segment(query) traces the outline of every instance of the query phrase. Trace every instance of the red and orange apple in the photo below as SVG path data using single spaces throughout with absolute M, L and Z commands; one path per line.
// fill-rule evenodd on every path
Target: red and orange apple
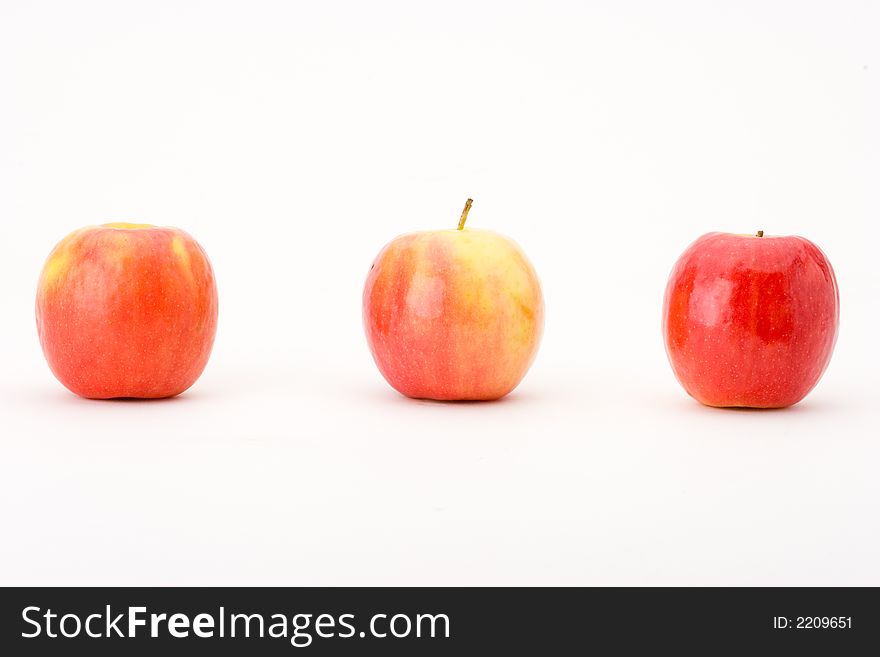
M 839 294 L 834 272 L 826 256 L 815 244 L 799 236 L 775 237 L 758 235 L 712 233 L 702 236 L 687 249 L 675 265 L 666 290 L 663 314 L 663 331 L 667 352 L 676 377 L 691 396 L 708 406 L 772 408 L 786 407 L 801 401 L 817 383 L 829 363 L 836 340 L 839 317 Z
M 472 201 L 468 200 L 457 229 L 411 233 L 396 238 L 382 249 L 369 272 L 363 294 L 363 318 L 369 346 L 377 366 L 390 385 L 408 397 L 441 400 L 495 400 L 514 390 L 529 368 L 537 352 L 543 328 L 544 304 L 538 277 L 522 250 L 511 240 L 497 233 L 463 227 Z
M 36 304 L 37 329 L 43 350 L 53 374 L 71 391 L 86 398 L 164 398 L 180 394 L 197 380 L 209 359 L 216 331 L 218 307 L 215 279 L 206 253 L 194 239 L 181 230 L 140 224 L 113 223 L 76 230 L 59 243 L 51 253 L 40 276 Z

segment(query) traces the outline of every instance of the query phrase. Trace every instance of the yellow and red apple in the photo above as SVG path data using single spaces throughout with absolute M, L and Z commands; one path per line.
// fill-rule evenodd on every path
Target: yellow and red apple
M 76 230 L 60 242 L 48 257 L 39 280 L 36 304 L 36 321 L 41 344 L 52 373 L 71 391 L 86 398 L 164 398 L 180 394 L 199 378 L 209 359 L 217 327 L 218 301 L 214 275 L 206 253 L 194 239 L 182 230 L 141 224 L 113 223 Z
M 712 233 L 702 236 L 687 249 L 673 268 L 666 291 L 663 314 L 663 331 L 667 352 L 676 377 L 691 396 L 708 406 L 771 408 L 787 407 L 801 401 L 819 381 L 830 360 L 838 332 L 839 302 L 837 282 L 829 260 L 815 244 L 798 236 L 772 237 L 759 232 L 755 235 Z
M 369 347 L 379 369 L 391 386 L 408 397 L 441 400 L 493 400 L 505 396 L 517 386 L 534 360 L 542 334 L 544 315 L 543 297 L 537 274 L 521 249 L 513 241 L 497 233 L 463 227 L 471 203 L 469 199 L 457 229 L 410 233 L 396 238 L 382 249 L 369 272 L 363 294 L 363 319 Z

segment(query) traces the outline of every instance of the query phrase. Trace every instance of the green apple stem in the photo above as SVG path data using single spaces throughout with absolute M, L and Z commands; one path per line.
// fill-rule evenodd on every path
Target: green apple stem
M 764 236 L 764 232 L 763 230 L 759 230 L 758 232 L 757 230 L 757 237 L 759 237 L 759 238 Z
M 458 230 L 463 230 L 464 228 L 468 213 L 472 205 L 473 201 L 471 198 L 468 198 L 466 202 L 465 206 L 462 212 L 458 225 Z

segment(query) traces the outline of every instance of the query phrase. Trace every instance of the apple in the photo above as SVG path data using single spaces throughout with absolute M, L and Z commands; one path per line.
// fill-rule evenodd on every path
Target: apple
M 71 391 L 85 398 L 165 398 L 180 394 L 197 380 L 209 359 L 216 331 L 218 303 L 215 279 L 206 253 L 194 239 L 181 230 L 143 224 L 111 223 L 76 230 L 61 241 L 49 255 L 39 280 L 36 304 L 36 321 L 41 346 L 53 374 Z
M 662 327 L 667 353 L 676 377 L 690 395 L 705 405 L 719 407 L 783 408 L 798 403 L 815 387 L 830 361 L 839 328 L 839 292 L 832 266 L 822 251 L 809 240 L 795 236 L 765 236 L 762 230 L 755 235 L 740 235 L 716 232 L 702 236 L 687 249 L 674 266 L 665 293 Z
M 472 200 L 468 199 L 457 229 L 416 232 L 397 237 L 382 249 L 369 271 L 363 294 L 363 319 L 369 347 L 379 369 L 391 386 L 407 397 L 440 400 L 496 400 L 506 395 L 517 386 L 534 360 L 543 330 L 544 304 L 538 277 L 522 250 L 513 241 L 494 232 L 464 228 Z

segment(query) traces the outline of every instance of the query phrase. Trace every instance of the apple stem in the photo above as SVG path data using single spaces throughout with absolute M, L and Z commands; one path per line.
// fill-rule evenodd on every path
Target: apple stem
M 468 198 L 466 202 L 465 206 L 462 212 L 458 225 L 458 230 L 463 230 L 464 228 L 468 213 L 472 205 L 473 201 L 471 198 Z
M 763 230 L 759 230 L 758 232 L 757 230 L 757 237 L 759 237 L 759 238 L 764 236 L 764 232 Z

